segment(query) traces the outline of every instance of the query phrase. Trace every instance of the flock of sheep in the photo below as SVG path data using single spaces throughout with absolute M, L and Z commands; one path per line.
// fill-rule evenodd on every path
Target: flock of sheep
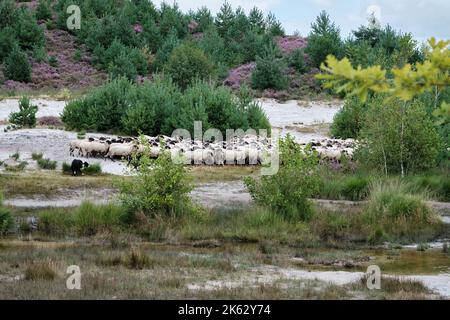
M 106 138 L 102 137 L 97 138 L 91 137 L 85 140 L 75 140 L 70 143 L 70 156 L 77 156 L 109 159 L 113 161 L 117 159 L 127 159 L 129 164 L 134 154 L 140 156 L 147 151 L 151 158 L 157 158 L 163 149 L 171 154 L 172 159 L 177 159 L 181 163 L 199 165 L 259 165 L 267 162 L 275 149 L 270 138 L 248 135 L 241 137 L 236 137 L 228 141 L 214 142 L 204 142 L 160 135 L 156 137 L 145 136 L 146 144 L 137 138 L 127 137 Z M 348 159 L 352 159 L 355 146 L 355 140 L 325 139 L 311 142 L 312 148 L 318 152 L 320 158 L 324 160 L 340 160 L 344 154 Z

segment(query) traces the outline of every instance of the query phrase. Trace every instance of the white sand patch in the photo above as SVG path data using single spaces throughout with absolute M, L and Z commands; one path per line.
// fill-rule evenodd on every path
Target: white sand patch
M 75 159 L 79 159 L 86 161 L 90 164 L 94 164 L 99 163 L 102 167 L 102 172 L 117 175 L 129 175 L 130 171 L 124 162 L 92 158 L 74 157 L 70 157 L 69 148 L 70 141 L 77 139 L 77 133 L 62 130 L 44 129 L 23 129 L 5 133 L 0 131 L 0 161 L 4 160 L 17 151 L 20 155 L 20 161 L 30 161 L 32 153 L 43 153 L 44 157 L 58 162 L 58 168 L 60 169 L 63 162 L 71 163 Z M 89 134 L 89 136 L 100 136 L 100 134 Z
M 207 281 L 203 283 L 190 284 L 186 287 L 191 290 L 216 290 L 226 288 L 254 287 L 263 284 L 265 285 L 272 284 L 279 280 L 296 281 L 302 280 L 307 281 L 320 281 L 324 283 L 332 284 L 341 286 L 357 282 L 366 274 L 362 272 L 330 271 L 312 271 L 300 269 L 286 268 L 282 268 L 268 265 L 262 266 L 248 270 L 250 272 L 237 279 L 228 279 Z M 450 274 L 439 274 L 437 275 L 415 275 L 401 276 L 383 275 L 383 276 L 407 280 L 420 281 L 428 288 L 445 298 L 450 298 Z M 383 286 L 383 281 L 380 285 Z
M 60 117 L 62 113 L 67 102 L 65 101 L 60 101 L 41 99 L 31 99 L 31 103 L 38 106 L 38 111 L 36 117 L 42 117 L 49 116 Z M 0 101 L 0 121 L 4 121 L 8 119 L 11 113 L 19 111 L 19 99 L 5 99 Z
M 311 130 L 314 132 L 300 132 L 295 128 L 302 129 L 321 124 L 331 124 L 335 115 L 343 106 L 342 102 L 309 102 L 293 100 L 284 103 L 280 103 L 273 99 L 257 99 L 256 101 L 260 103 L 263 109 L 268 117 L 272 127 L 281 128 L 281 133 L 283 136 L 289 133 L 295 137 L 300 142 L 309 142 L 314 139 L 318 140 L 328 137 L 320 130 Z

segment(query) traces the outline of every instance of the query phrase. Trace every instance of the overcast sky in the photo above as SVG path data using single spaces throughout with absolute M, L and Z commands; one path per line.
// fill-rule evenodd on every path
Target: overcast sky
M 383 24 L 388 24 L 403 31 L 411 32 L 418 40 L 422 41 L 432 36 L 442 39 L 450 39 L 450 0 L 227 0 L 234 8 L 241 6 L 247 13 L 255 5 L 267 14 L 271 10 L 282 23 L 287 33 L 291 34 L 298 30 L 302 35 L 307 35 L 310 29 L 310 25 L 321 10 L 326 10 L 334 21 L 341 27 L 342 34 L 346 37 L 350 31 L 367 22 L 368 11 L 374 11 Z M 178 0 L 177 2 L 183 11 L 206 6 L 214 13 L 218 11 L 224 1 L 220 0 Z M 166 0 L 167 3 L 172 3 L 172 0 Z M 161 0 L 153 1 L 158 4 Z

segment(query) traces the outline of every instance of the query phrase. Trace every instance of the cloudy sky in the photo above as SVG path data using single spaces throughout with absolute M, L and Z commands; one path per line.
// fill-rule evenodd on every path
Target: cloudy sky
M 374 11 L 383 24 L 387 23 L 400 30 L 410 32 L 419 40 L 424 40 L 432 36 L 442 39 L 450 39 L 450 0 L 227 0 L 234 7 L 240 6 L 247 12 L 255 5 L 266 13 L 272 11 L 282 23 L 289 35 L 297 30 L 303 35 L 307 35 L 310 29 L 310 25 L 321 10 L 326 10 L 332 18 L 340 27 L 344 36 L 349 35 L 350 31 L 367 22 L 368 11 Z M 185 11 L 203 6 L 210 8 L 214 13 L 218 11 L 223 1 L 219 0 L 176 0 L 180 7 Z M 165 0 L 170 4 L 173 0 Z M 156 0 L 157 4 L 161 0 Z

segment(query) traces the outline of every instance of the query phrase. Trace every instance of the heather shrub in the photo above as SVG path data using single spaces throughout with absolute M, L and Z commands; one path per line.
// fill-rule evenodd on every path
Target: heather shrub
M 19 47 L 15 46 L 8 56 L 6 58 L 4 62 L 4 74 L 7 79 L 16 81 L 21 82 L 27 82 L 31 81 L 31 67 L 27 56 Z

